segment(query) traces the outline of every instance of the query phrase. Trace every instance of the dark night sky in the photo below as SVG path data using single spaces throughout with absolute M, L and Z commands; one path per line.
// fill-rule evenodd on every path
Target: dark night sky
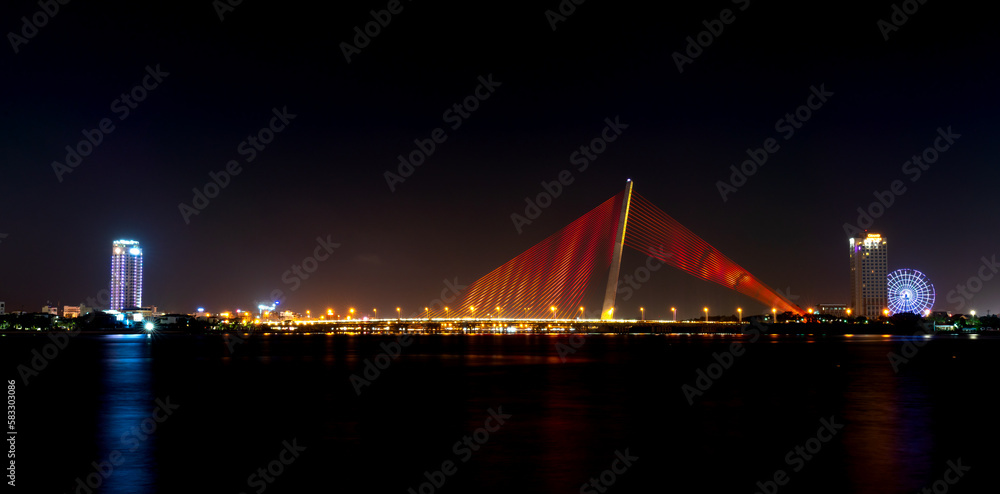
M 618 192 L 631 177 L 640 193 L 769 285 L 791 291 L 800 305 L 849 301 L 847 239 L 843 226 L 899 178 L 908 188 L 872 227 L 889 238 L 889 267 L 924 271 L 938 288 L 937 310 L 1000 310 L 1000 281 L 989 281 L 962 307 L 947 293 L 976 274 L 982 258 L 997 255 L 1000 235 L 993 222 L 998 174 L 998 30 L 981 6 L 929 0 L 885 41 L 876 23 L 890 16 L 893 3 L 705 2 L 684 6 L 590 0 L 552 31 L 544 13 L 558 2 L 440 4 L 410 1 L 349 64 L 340 49 L 385 1 L 319 7 L 310 3 L 244 1 L 220 21 L 210 1 L 192 2 L 69 2 L 15 54 L 10 42 L 3 48 L 0 159 L 0 296 L 10 310 L 37 310 L 46 303 L 78 304 L 108 285 L 111 240 L 139 239 L 145 254 L 145 304 L 180 312 L 249 308 L 281 288 L 290 309 L 363 308 L 416 310 L 439 296 L 446 279 L 470 283 Z M 618 301 L 623 314 L 645 305 L 648 317 L 668 317 L 671 304 L 686 318 L 708 304 L 715 313 L 762 310 L 760 303 L 665 267 L 629 299 Z M 619 116 L 629 127 L 520 235 L 509 217 L 566 168 L 572 152 L 601 133 L 604 118 Z M 382 174 L 443 123 L 442 112 L 474 91 L 478 77 L 490 74 L 502 85 L 393 193 Z M 725 203 L 715 185 L 768 137 L 778 137 L 782 148 Z M 242 172 L 187 225 L 177 207 L 235 158 Z M 671 57 L 725 8 L 735 10 L 734 21 L 680 74 Z M 52 165 L 106 116 L 116 127 L 78 167 L 58 180 Z M 236 146 L 269 122 L 272 109 L 286 106 L 296 118 L 249 164 Z M 962 135 L 915 183 L 900 169 L 910 156 L 933 144 L 939 126 Z M 812 85 L 835 93 L 788 141 L 775 130 L 775 121 L 806 102 Z M 122 121 L 110 106 L 157 64 L 169 75 Z M 281 274 L 313 253 L 318 236 L 341 244 L 294 292 Z M 36 1 L 14 0 L 0 7 L 3 31 L 20 32 L 23 17 L 40 11 Z M 636 252 L 627 256 L 621 272 L 633 272 L 644 260 Z

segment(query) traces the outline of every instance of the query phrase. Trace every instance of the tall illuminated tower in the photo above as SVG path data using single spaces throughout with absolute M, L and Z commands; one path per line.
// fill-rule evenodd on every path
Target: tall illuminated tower
M 110 309 L 120 311 L 126 308 L 141 307 L 142 299 L 142 283 L 143 263 L 142 252 L 138 242 L 133 240 L 118 240 L 113 242 L 112 262 L 110 291 L 111 295 Z
M 881 316 L 887 307 L 887 247 L 886 238 L 874 233 L 868 233 L 865 238 L 849 238 L 850 249 L 851 281 L 851 307 L 854 316 L 864 316 L 870 319 Z

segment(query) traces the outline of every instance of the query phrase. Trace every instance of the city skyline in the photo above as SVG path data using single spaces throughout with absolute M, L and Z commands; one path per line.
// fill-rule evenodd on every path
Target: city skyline
M 865 237 L 849 238 L 851 277 L 849 303 L 845 304 L 853 310 L 853 317 L 879 318 L 888 308 L 887 263 L 887 238 L 878 233 L 865 232 Z M 120 311 L 127 308 L 142 308 L 142 276 L 143 256 L 138 240 L 114 240 L 113 244 L 109 310 Z M 368 311 L 365 304 L 334 304 L 344 308 L 328 315 L 347 315 L 348 305 L 353 315 L 355 306 L 359 307 L 358 317 L 377 317 L 377 307 Z M 254 304 L 267 303 L 270 299 L 264 298 L 256 301 L 226 306 L 215 304 L 215 312 L 230 311 L 235 308 L 251 307 L 244 312 L 251 312 Z M 574 315 L 590 318 L 610 318 L 612 316 L 591 310 L 585 313 L 582 305 L 579 314 L 572 308 Z M 631 290 L 622 285 L 631 282 L 626 275 L 619 277 L 617 293 L 631 295 Z M 450 284 L 449 289 L 455 302 L 459 300 L 463 286 Z M 198 304 L 197 312 L 192 308 L 180 308 L 166 312 L 194 313 L 203 311 L 206 304 Z M 407 317 L 420 317 L 426 314 L 428 307 L 422 313 L 418 307 L 408 308 Z M 282 310 L 306 315 L 311 309 L 292 307 L 285 305 Z M 454 303 L 454 312 L 456 316 L 467 309 L 459 303 Z M 430 303 L 438 303 L 437 313 L 448 304 L 439 298 Z M 721 308 L 712 314 L 727 316 L 727 309 Z M 658 308 L 650 307 L 654 313 L 665 312 L 666 306 Z M 689 319 L 698 319 L 697 306 L 687 309 L 697 316 Z M 761 305 L 759 313 L 766 316 L 768 308 Z M 822 303 L 803 305 L 803 310 L 807 307 L 819 307 Z M 320 306 L 315 313 L 321 318 L 324 309 Z M 670 318 L 675 317 L 677 307 L 672 307 Z M 298 275 L 306 277 L 301 268 L 294 272 Z M 944 310 L 960 315 L 961 311 Z M 392 302 L 380 301 L 383 306 Z M 401 307 L 397 307 L 397 311 L 401 317 Z M 640 313 L 644 313 L 645 308 L 640 306 Z M 627 320 L 635 317 L 622 315 Z M 778 295 L 785 296 L 779 288 Z M 495 317 L 490 311 L 487 317 Z M 742 314 L 743 307 L 737 307 Z M 984 312 L 989 315 L 990 308 Z M 321 237 L 318 242 L 323 245 Z
M 998 68 L 987 63 L 998 34 L 967 5 L 927 5 L 896 31 L 885 33 L 877 26 L 893 12 L 888 5 L 839 6 L 818 17 L 807 6 L 725 2 L 717 6 L 671 5 L 667 16 L 643 16 L 641 4 L 583 5 L 553 26 L 541 5 L 474 8 L 474 22 L 452 24 L 448 7 L 409 5 L 348 61 L 343 49 L 383 6 L 337 6 L 332 25 L 288 7 L 244 5 L 224 14 L 177 5 L 67 6 L 2 61 L 14 73 L 4 122 L 6 174 L 0 189 L 8 215 L 0 219 L 0 257 L 11 265 L 1 284 L 8 311 L 39 306 L 47 300 L 77 303 L 106 288 L 106 239 L 137 238 L 156 261 L 146 266 L 145 297 L 176 311 L 211 304 L 229 307 L 248 305 L 281 290 L 289 307 L 324 308 L 330 304 L 422 308 L 452 286 L 467 285 L 591 209 L 631 177 L 660 208 L 800 306 L 849 301 L 842 240 L 869 228 L 895 240 L 888 269 L 919 266 L 939 289 L 937 307 L 957 312 L 1000 307 L 1000 285 L 979 276 L 993 273 L 998 234 L 984 222 L 992 208 L 987 187 L 998 180 L 995 113 L 1000 104 L 991 86 Z M 662 268 L 618 305 L 632 314 L 644 308 L 667 318 L 671 307 L 749 307 L 750 299 Z M 13 33 L 39 8 L 35 2 L 14 2 L 1 7 Z M 65 218 L 82 227 L 73 242 L 52 242 L 46 219 Z M 645 267 L 642 255 L 624 255 L 622 277 Z M 734 18 L 717 37 L 719 13 L 725 7 Z M 511 31 L 532 50 L 510 50 Z M 95 39 L 96 55 L 74 40 Z M 260 37 L 264 25 L 275 35 Z
M 887 273 L 887 238 L 878 233 L 865 232 L 866 237 L 849 239 L 851 276 L 850 293 L 850 303 L 844 305 L 849 311 L 844 314 L 833 312 L 828 314 L 843 316 L 864 317 L 872 319 L 901 312 L 893 309 L 893 301 L 889 300 L 890 296 L 901 296 L 899 309 L 906 313 L 905 307 L 914 295 L 913 290 L 919 290 L 920 280 L 906 281 L 895 289 L 905 291 L 893 295 L 893 275 L 924 277 L 919 271 L 901 269 L 891 273 Z M 457 286 L 450 287 L 453 297 L 446 300 L 439 299 L 430 303 L 433 307 L 425 306 L 423 311 L 407 308 L 406 318 L 449 317 L 448 306 L 453 306 L 450 315 L 454 317 L 472 317 L 479 316 L 486 319 L 503 317 L 512 318 L 526 317 L 530 319 L 547 318 L 571 319 L 575 318 L 592 319 L 635 319 L 630 315 L 622 314 L 616 318 L 612 310 L 595 311 L 593 306 L 589 312 L 578 300 L 570 304 L 555 303 L 550 308 L 546 302 L 545 307 L 537 308 L 531 315 L 520 310 L 531 311 L 530 307 L 517 306 L 509 300 L 497 303 L 499 299 L 494 299 L 492 303 L 483 303 L 481 297 L 508 297 L 512 294 L 522 299 L 524 287 L 516 289 L 511 286 L 496 285 L 500 278 L 490 279 L 488 275 L 475 284 L 486 283 L 475 292 L 469 292 Z M 112 266 L 110 298 L 110 310 L 120 312 L 125 308 L 142 308 L 142 273 L 143 257 L 139 242 L 134 240 L 117 240 L 112 242 Z M 745 273 L 735 278 L 741 268 L 734 266 L 711 275 L 699 274 L 705 267 L 698 267 L 682 261 L 680 265 L 697 277 L 704 277 L 704 281 L 713 281 L 728 288 L 739 289 L 740 281 L 750 273 Z M 370 312 L 362 306 L 355 312 L 355 307 L 348 307 L 341 304 L 334 304 L 343 307 L 338 311 L 329 306 L 325 311 L 321 308 L 316 311 L 316 318 L 321 319 L 328 315 L 330 319 L 344 317 L 348 319 L 352 317 L 368 319 L 378 317 L 377 307 L 372 308 Z M 693 252 L 704 247 L 677 244 L 668 252 L 661 243 L 660 251 L 654 249 L 649 252 L 650 258 L 658 264 L 652 269 L 657 271 L 662 265 L 655 260 L 667 261 L 677 253 L 682 253 L 684 257 L 690 257 Z M 622 284 L 631 281 L 627 277 L 618 277 L 617 289 L 607 292 L 604 299 L 604 305 L 613 309 L 616 301 L 616 295 L 630 296 L 632 290 Z M 196 310 L 188 310 L 189 314 L 222 314 L 237 318 L 244 304 L 238 304 L 234 307 L 217 307 L 212 311 L 200 306 Z M 544 267 L 535 263 L 535 271 L 541 268 L 542 272 L 522 272 L 516 276 L 526 281 L 537 285 L 538 281 L 531 281 L 534 277 L 543 276 L 548 277 Z M 282 306 L 280 312 L 310 318 L 311 309 Z M 928 282 L 930 292 L 928 305 L 913 313 L 926 316 L 934 307 L 933 286 Z M 517 264 L 516 258 L 509 261 L 515 265 L 498 267 L 493 274 L 507 270 L 524 271 L 531 265 Z M 607 205 L 616 199 L 621 206 L 621 224 L 626 222 L 629 201 L 619 197 L 609 200 Z M 673 235 L 680 235 L 687 239 L 694 238 L 690 232 L 684 233 L 683 228 L 671 218 L 666 217 L 658 221 L 666 220 L 676 225 L 667 228 L 678 229 Z M 810 313 L 824 313 L 821 307 L 828 304 L 818 304 L 799 308 L 801 314 Z M 536 252 L 537 248 L 548 249 L 542 245 L 554 241 L 550 239 L 522 253 L 519 257 L 526 255 L 537 257 L 540 252 Z M 728 273 L 729 278 L 736 279 L 736 285 L 727 287 L 728 282 L 721 278 L 722 273 Z M 283 296 L 269 306 L 270 312 L 277 313 L 276 306 L 281 303 Z M 256 307 L 260 310 L 267 308 L 269 300 L 259 300 Z M 592 267 L 582 266 L 587 279 L 593 276 Z M 631 196 L 631 180 L 622 194 L 627 198 Z M 612 277 L 620 271 L 616 263 L 612 260 Z M 723 317 L 727 315 L 725 307 L 712 313 Z M 638 200 L 642 208 L 656 207 L 651 205 L 643 205 L 645 201 L 640 195 Z M 396 306 L 396 317 L 403 317 L 402 308 Z M 619 242 L 624 242 L 624 227 L 619 233 Z M 671 319 L 676 319 L 676 307 L 671 307 Z M 597 281 L 602 283 L 599 263 L 597 269 Z M 647 237 L 650 233 L 640 231 L 637 238 Z M 640 318 L 645 318 L 645 308 L 640 306 Z M 480 297 L 478 302 L 470 302 L 470 296 Z M 393 319 L 391 312 L 387 315 L 383 310 L 383 318 Z M 768 308 L 764 307 L 759 313 L 766 316 Z M 703 310 L 707 319 L 709 309 L 706 305 Z M 167 310 L 167 313 L 184 312 L 184 310 Z M 600 216 L 595 216 L 598 221 L 606 221 L 611 218 L 604 219 Z M 475 306 L 484 306 L 477 315 Z M 251 309 L 242 311 L 248 314 L 253 314 L 252 304 Z M 741 318 L 743 311 L 742 306 L 737 308 Z M 613 258 L 620 259 L 621 252 L 617 252 Z M 77 311 L 74 316 L 80 316 L 79 308 L 74 307 Z M 536 305 L 540 301 L 536 300 L 528 305 Z M 2 314 L 3 302 L 0 302 L 0 314 Z M 646 279 L 652 273 L 647 269 Z M 649 216 L 642 220 L 649 223 Z M 48 312 L 46 305 L 41 312 Z M 753 315 L 752 308 L 746 315 Z M 779 292 L 777 296 L 783 299 L 783 295 Z M 717 252 L 711 256 L 722 256 Z M 777 312 L 784 313 L 786 307 Z M 786 299 L 780 304 L 788 304 Z M 496 313 L 491 308 L 495 304 Z M 572 255 L 572 252 L 559 255 Z M 581 216 L 577 222 L 586 218 Z M 636 234 L 630 233 L 629 239 Z M 493 285 L 495 289 L 486 289 Z M 894 280 L 898 285 L 901 280 Z M 703 248 L 712 249 L 710 245 Z M 544 290 L 552 291 L 553 287 Z M 549 256 L 557 253 L 552 251 Z M 609 284 L 608 290 L 613 290 Z M 151 313 L 156 313 L 155 307 Z M 551 308 L 551 314 L 546 310 Z M 555 240 L 557 244 L 563 242 Z M 537 291 L 538 287 L 531 289 Z

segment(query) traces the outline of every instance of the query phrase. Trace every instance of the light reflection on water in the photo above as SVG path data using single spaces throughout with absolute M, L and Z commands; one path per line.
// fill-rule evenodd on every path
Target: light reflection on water
M 845 432 L 844 442 L 854 461 L 848 463 L 853 484 L 870 492 L 895 492 L 900 489 L 916 491 L 921 487 L 921 474 L 932 469 L 930 454 L 934 446 L 930 428 L 931 406 L 925 384 L 918 379 L 908 376 L 895 376 L 890 365 L 872 365 L 849 372 L 850 377 L 845 395 L 844 417 L 851 425 Z M 873 357 L 885 359 L 880 347 Z
M 501 407 L 515 416 L 448 484 L 454 492 L 569 492 L 610 466 L 616 450 L 632 449 L 643 461 L 614 486 L 616 492 L 638 492 L 665 479 L 694 479 L 721 492 L 753 492 L 754 483 L 787 466 L 785 453 L 811 436 L 819 418 L 832 416 L 845 427 L 781 492 L 825 492 L 892 493 L 917 492 L 936 478 L 949 457 L 984 458 L 980 438 L 997 434 L 943 419 L 976 409 L 983 383 L 975 376 L 995 374 L 995 359 L 983 358 L 990 338 L 942 338 L 925 348 L 897 374 L 886 353 L 923 337 L 881 336 L 774 335 L 746 345 L 746 352 L 692 405 L 686 401 L 680 387 L 695 381 L 697 371 L 743 337 L 735 335 L 589 337 L 572 353 L 561 355 L 555 345 L 568 340 L 534 336 L 415 338 L 358 396 L 348 377 L 361 374 L 397 337 L 314 336 L 294 339 L 252 335 L 231 350 L 223 339 L 100 336 L 100 373 L 94 375 L 100 397 L 95 433 L 100 452 L 83 463 L 107 461 L 115 450 L 124 458 L 97 492 L 175 492 L 185 483 L 171 472 L 188 471 L 205 478 L 214 491 L 246 491 L 246 475 L 274 456 L 269 447 L 284 438 L 299 437 L 311 450 L 267 492 L 299 492 L 298 487 L 340 475 L 369 477 L 373 490 L 405 491 L 452 454 L 451 443 L 483 424 L 486 407 Z M 134 434 L 168 392 L 193 411 L 180 434 Z M 186 445 L 216 434 L 223 438 L 210 448 L 189 450 Z M 215 413 L 228 418 L 222 422 L 202 420 Z M 258 421 L 253 417 L 288 417 L 292 419 Z
M 151 417 L 155 405 L 151 385 L 151 359 L 150 350 L 151 340 L 144 335 L 107 335 L 101 360 L 103 368 L 102 382 L 103 392 L 101 408 L 98 416 L 97 441 L 99 448 L 98 463 L 105 462 L 114 469 L 104 480 L 99 492 L 112 494 L 154 492 L 156 480 L 155 458 L 156 434 L 145 434 L 151 430 L 151 421 L 146 421 L 144 431 L 144 420 Z M 111 459 L 116 458 L 115 451 L 121 454 L 117 467 L 112 464 Z

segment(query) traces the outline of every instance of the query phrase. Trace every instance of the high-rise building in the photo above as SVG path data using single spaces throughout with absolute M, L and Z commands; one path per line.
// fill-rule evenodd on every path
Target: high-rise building
M 850 248 L 851 286 L 851 308 L 853 317 L 862 316 L 869 318 L 879 317 L 887 307 L 887 247 L 886 238 L 874 233 L 868 233 L 865 238 L 849 238 Z
M 138 242 L 133 240 L 118 240 L 113 242 L 112 262 L 110 291 L 111 295 L 110 309 L 120 311 L 126 308 L 141 307 L 142 299 L 142 284 L 143 262 L 142 252 Z

